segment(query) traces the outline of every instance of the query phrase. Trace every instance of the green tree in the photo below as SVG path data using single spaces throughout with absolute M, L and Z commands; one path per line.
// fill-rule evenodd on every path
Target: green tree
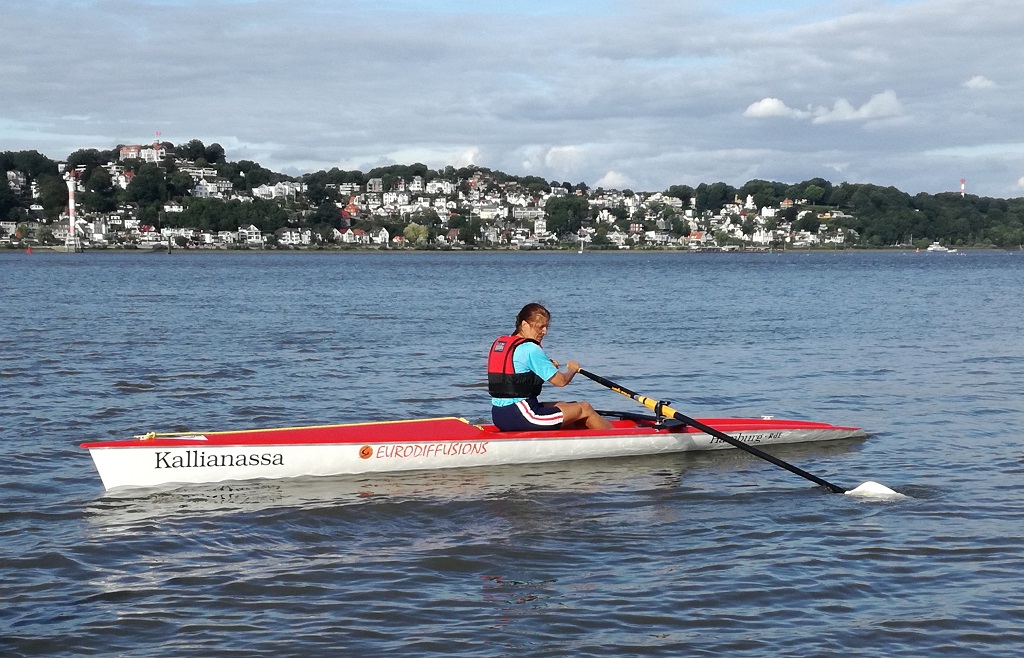
M 0 158 L 0 172 L 14 170 L 22 172 L 31 180 L 38 180 L 45 176 L 60 176 L 56 162 L 34 150 L 30 151 L 4 152 Z
M 792 223 L 792 232 L 805 231 L 816 234 L 817 233 L 821 222 L 817 215 L 813 212 L 806 212 L 804 215 Z
M 459 239 L 466 244 L 475 246 L 482 237 L 483 225 L 482 221 L 478 217 L 473 217 L 463 226 L 459 228 Z
M 225 162 L 225 150 L 219 143 L 214 143 L 206 147 L 204 157 L 208 163 L 216 165 Z
M 694 191 L 692 187 L 685 185 L 672 185 L 666 190 L 665 195 L 682 200 L 683 202 L 683 208 L 688 208 L 690 204 L 691 200 L 694 195 Z
M 695 210 L 699 212 L 709 211 L 718 212 L 722 210 L 726 203 L 732 203 L 736 195 L 736 189 L 722 182 L 718 182 L 708 185 L 703 183 L 698 186 L 696 191 L 697 205 Z
M 141 166 L 138 172 L 129 184 L 126 191 L 126 195 L 129 200 L 137 203 L 141 206 L 159 203 L 165 200 L 167 190 L 163 171 L 156 164 L 146 163 Z
M 748 239 L 752 237 L 756 230 L 756 224 L 754 220 L 753 216 L 747 215 L 744 219 L 741 226 L 741 231 Z
M 544 179 L 534 176 L 527 176 L 522 178 L 520 182 L 528 193 L 534 196 L 549 192 L 550 191 L 550 187 Z
M 246 161 L 239 162 L 241 170 L 244 175 L 245 187 L 250 190 L 265 184 L 275 184 L 279 182 L 281 177 L 270 170 L 266 169 L 255 163 L 250 163 Z
M 329 201 L 331 202 L 339 200 L 336 189 L 327 187 L 328 184 L 336 185 L 337 183 L 328 172 L 322 171 L 306 175 L 302 180 L 307 185 L 306 198 L 308 203 L 312 206 L 318 207 Z M 331 172 L 338 172 L 336 168 Z
M 590 210 L 588 201 L 585 197 L 570 196 L 566 197 L 550 197 L 545 205 L 545 211 L 548 217 L 547 227 L 550 232 L 560 236 L 565 234 L 578 232 L 582 225 L 584 218 L 589 217 Z
M 823 203 L 831 197 L 832 189 L 832 184 L 823 178 L 817 177 L 802 183 L 803 191 L 803 197 L 813 204 Z M 818 188 L 824 191 L 820 194 L 812 188 Z
M 175 171 L 166 177 L 166 184 L 167 192 L 170 197 L 179 198 L 186 196 L 195 186 L 194 180 L 190 175 L 180 171 Z
M 441 220 L 439 214 L 432 208 L 427 208 L 425 209 L 418 210 L 411 215 L 410 219 L 419 224 L 432 228 L 440 228 L 441 224 Z
M 52 220 L 57 218 L 68 205 L 68 189 L 66 183 L 60 176 L 45 174 L 38 179 L 38 185 L 40 194 L 39 202 L 44 208 L 45 215 Z
M 116 210 L 118 189 L 113 184 L 109 174 L 104 168 L 96 168 L 92 172 L 85 184 L 86 191 L 82 196 L 82 206 L 88 210 L 108 213 Z
M 620 207 L 614 208 L 608 208 L 609 212 L 615 219 L 616 224 L 620 221 L 628 221 L 629 217 L 628 211 L 624 208 Z
M 20 201 L 17 195 L 6 185 L 5 180 L 0 182 L 0 219 L 7 220 L 11 218 L 14 210 L 21 207 Z
M 404 228 L 403 233 L 404 236 L 411 244 L 422 245 L 427 243 L 429 235 L 429 228 L 414 222 L 409 224 Z
M 309 218 L 310 223 L 327 225 L 333 228 L 342 228 L 342 224 L 341 211 L 333 201 L 326 201 L 318 206 L 315 212 Z
M 178 155 L 184 159 L 189 160 L 194 162 L 201 158 L 205 159 L 206 153 L 206 147 L 202 141 L 197 139 L 193 139 L 185 144 L 177 148 Z
M 156 202 L 140 206 L 138 214 L 138 217 L 143 224 L 162 226 L 166 224 L 162 220 L 162 213 L 159 202 Z
M 752 196 L 755 207 L 760 208 L 778 206 L 781 201 L 785 198 L 785 193 L 787 188 L 786 184 L 754 179 L 748 182 L 739 189 L 737 193 L 744 201 L 748 196 Z
M 68 156 L 66 161 L 68 170 L 74 170 L 81 166 L 85 168 L 86 174 L 84 179 L 88 179 L 88 174 L 93 170 L 109 162 L 117 160 L 117 157 L 114 151 L 101 151 L 97 149 L 83 149 L 74 152 Z
M 811 205 L 817 205 L 825 198 L 826 190 L 819 186 L 811 184 L 804 189 L 804 196 Z

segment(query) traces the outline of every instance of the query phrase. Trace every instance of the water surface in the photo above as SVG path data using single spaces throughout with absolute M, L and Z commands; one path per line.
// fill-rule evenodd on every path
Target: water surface
M 1019 334 L 1024 255 L 1017 253 L 673 254 L 669 253 L 47 254 L 0 253 L 5 290 L 0 296 L 0 434 L 8 452 L 0 471 L 0 651 L 5 655 L 273 656 L 314 654 L 531 656 L 642 655 L 832 656 L 1019 655 L 1024 639 L 1022 510 L 1024 346 Z M 910 496 L 899 502 L 869 502 L 829 493 L 777 467 L 737 451 L 384 476 L 239 483 L 105 494 L 89 457 L 77 444 L 156 430 L 229 429 L 451 415 L 484 422 L 489 413 L 483 375 L 485 350 L 527 301 L 542 301 L 554 312 L 546 350 L 697 417 L 769 414 L 865 427 L 871 439 L 775 449 L 776 455 L 844 487 L 875 479 Z M 631 401 L 579 377 L 564 393 L 600 407 L 643 411 Z

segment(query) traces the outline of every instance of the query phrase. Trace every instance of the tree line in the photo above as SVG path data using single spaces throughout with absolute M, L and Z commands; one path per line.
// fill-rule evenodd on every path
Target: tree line
M 451 180 L 465 193 L 474 175 L 492 185 L 512 185 L 525 194 L 540 195 L 560 186 L 570 193 L 547 201 L 548 230 L 557 234 L 573 233 L 592 220 L 595 213 L 587 198 L 606 192 L 580 183 L 548 181 L 536 176 L 518 176 L 478 166 L 432 169 L 420 163 L 373 168 L 366 172 L 334 168 L 293 177 L 267 169 L 252 160 L 228 161 L 223 147 L 194 139 L 176 147 L 167 141 L 161 144 L 170 154 L 214 171 L 240 192 L 251 192 L 254 188 L 283 181 L 304 182 L 307 194 L 298 198 L 246 202 L 192 198 L 193 179 L 176 165 L 172 156 L 160 164 L 131 160 L 120 163 L 134 175 L 125 190 L 116 184 L 104 165 L 119 160 L 120 147 L 111 150 L 83 149 L 68 155 L 67 166 L 80 169 L 84 191 L 78 200 L 83 212 L 115 213 L 127 203 L 142 222 L 156 225 L 173 221 L 175 225 L 215 231 L 251 224 L 266 232 L 297 224 L 325 231 L 348 226 L 353 222 L 335 204 L 344 200 L 336 186 L 347 182 L 365 186 L 370 179 L 381 178 L 386 192 L 400 179 Z M 679 199 L 682 204 L 650 204 L 639 213 L 628 217 L 624 208 L 608 207 L 620 226 L 637 221 L 649 228 L 658 220 L 680 235 L 699 228 L 704 215 L 720 213 L 726 205 L 751 196 L 756 207 L 778 208 L 785 199 L 802 202 L 769 220 L 770 227 L 789 220 L 795 229 L 817 230 L 819 213 L 840 210 L 839 214 L 823 221 L 832 229 L 857 231 L 859 245 L 886 246 L 917 240 L 938 240 L 954 245 L 1012 247 L 1024 244 L 1024 198 L 1005 199 L 948 193 L 911 195 L 896 188 L 845 182 L 835 185 L 821 177 L 795 184 L 753 179 L 738 188 L 722 182 L 670 186 L 663 194 Z M 67 189 L 56 162 L 35 151 L 0 152 L 0 182 L 6 182 L 8 171 L 19 172 L 38 189 L 38 198 L 33 199 L 26 188 L 16 189 L 0 183 L 0 220 L 20 222 L 33 219 L 32 203 L 42 205 L 44 217 L 54 221 L 67 206 Z M 433 210 L 424 210 L 412 218 L 373 221 L 396 235 L 411 221 L 424 226 L 440 226 L 440 219 Z M 446 222 L 450 228 L 460 229 L 470 242 L 480 233 L 481 221 L 462 208 Z M 163 204 L 171 200 L 182 201 L 185 211 L 171 219 L 163 215 Z M 692 209 L 694 218 L 685 218 L 681 210 Z
M 695 212 L 717 211 L 737 197 L 744 200 L 750 195 L 757 207 L 779 207 L 783 199 L 802 201 L 804 205 L 783 213 L 782 218 L 794 222 L 802 209 L 811 209 L 818 212 L 807 216 L 794 225 L 794 229 L 814 229 L 820 222 L 816 214 L 837 210 L 844 216 L 824 221 L 833 228 L 855 230 L 859 236 L 859 243 L 868 246 L 888 246 L 922 240 L 937 240 L 956 245 L 1009 247 L 1024 244 L 1024 198 L 1005 199 L 967 195 L 952 192 L 935 194 L 920 193 L 913 196 L 896 188 L 867 184 L 843 183 L 835 185 L 821 177 L 798 184 L 791 184 L 753 179 L 737 189 L 725 183 L 702 184 L 694 188 L 683 185 L 672 186 L 665 192 L 688 203 L 695 198 Z

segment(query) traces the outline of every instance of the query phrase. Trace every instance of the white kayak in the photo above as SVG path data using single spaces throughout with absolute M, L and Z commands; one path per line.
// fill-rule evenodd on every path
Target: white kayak
M 84 443 L 81 447 L 90 452 L 105 488 L 152 487 L 160 485 L 374 473 L 535 463 L 583 459 L 621 457 L 704 450 L 733 449 L 729 443 L 683 423 L 622 414 L 609 430 L 574 430 L 503 432 L 491 425 L 476 425 L 458 417 L 285 428 L 165 434 L 150 433 L 123 440 Z M 698 421 L 753 446 L 867 438 L 864 430 L 823 423 L 781 419 L 709 418 Z

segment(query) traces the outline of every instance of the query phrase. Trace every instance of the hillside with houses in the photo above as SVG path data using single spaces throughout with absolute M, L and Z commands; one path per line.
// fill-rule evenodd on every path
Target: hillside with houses
M 527 176 L 519 177 L 481 167 L 430 169 L 420 164 L 384 167 L 365 172 L 334 169 L 293 177 L 270 171 L 251 161 L 229 162 L 220 146 L 194 140 L 178 147 L 168 142 L 120 146 L 110 151 L 82 150 L 57 163 L 35 152 L 0 153 L 0 168 L 6 184 L 0 192 L 0 246 L 77 244 L 87 248 L 156 248 L 167 246 L 201 249 L 329 248 L 585 248 L 630 249 L 736 250 L 740 249 L 882 247 L 942 241 L 966 246 L 1015 246 L 1024 241 L 1024 207 L 1019 199 L 1003 200 L 953 194 L 911 196 L 893 188 L 844 183 L 835 186 L 821 178 L 797 184 L 753 180 L 738 189 L 723 183 L 673 186 L 659 193 L 603 189 Z

